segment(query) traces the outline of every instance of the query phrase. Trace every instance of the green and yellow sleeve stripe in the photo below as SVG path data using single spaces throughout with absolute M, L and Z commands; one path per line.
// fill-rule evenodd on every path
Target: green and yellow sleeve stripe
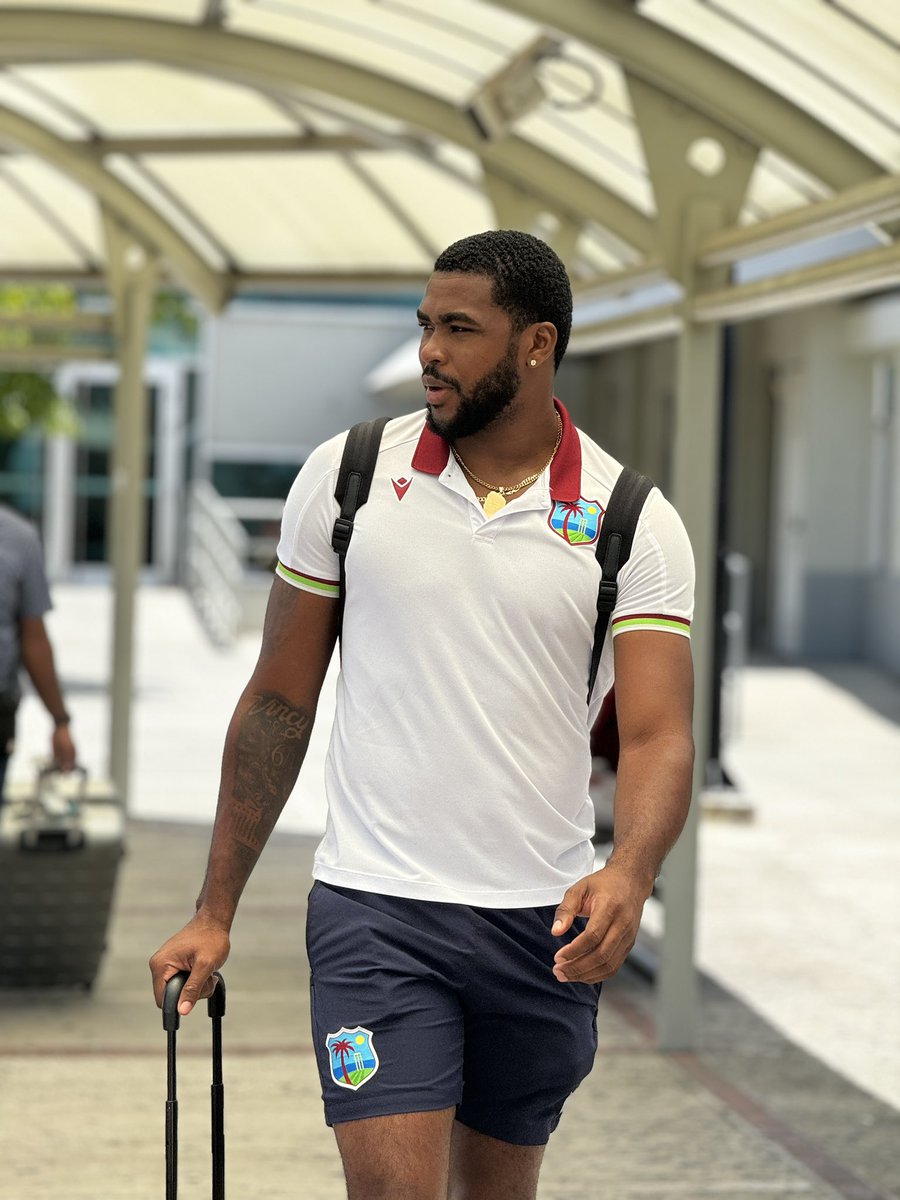
M 339 596 L 339 582 L 320 578 L 293 570 L 278 560 L 275 570 L 276 574 L 291 585 L 311 592 L 336 598 Z
M 641 629 L 673 632 L 690 637 L 690 621 L 684 618 L 663 614 L 634 614 L 613 619 L 612 630 L 613 635 L 630 630 Z

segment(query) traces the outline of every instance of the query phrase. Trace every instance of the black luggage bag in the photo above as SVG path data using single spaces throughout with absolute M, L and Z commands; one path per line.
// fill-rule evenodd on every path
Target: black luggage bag
M 53 768 L 40 772 L 36 786 L 9 785 L 0 815 L 0 987 L 63 985 L 92 986 L 104 952 L 116 878 L 124 847 L 124 819 L 122 808 L 108 784 L 89 784 L 82 767 L 65 775 Z

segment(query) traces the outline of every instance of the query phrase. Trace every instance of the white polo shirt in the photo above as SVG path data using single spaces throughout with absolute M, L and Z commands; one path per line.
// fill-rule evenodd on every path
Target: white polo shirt
M 646 501 L 629 561 L 619 574 L 619 595 L 589 707 L 586 697 L 600 569 L 594 553 L 600 522 L 621 465 L 573 426 L 560 402 L 563 436 L 552 466 L 526 492 L 487 518 L 447 442 L 426 427 L 423 411 L 387 422 L 368 501 L 358 512 L 346 563 L 347 590 L 335 719 L 325 768 L 329 821 L 315 858 L 314 877 L 334 885 L 414 898 L 498 908 L 556 904 L 568 886 L 592 869 L 589 731 L 613 679 L 612 636 L 638 627 L 688 635 L 693 603 L 693 560 L 681 520 L 656 488 Z M 330 541 L 338 509 L 333 495 L 346 433 L 320 446 L 302 467 L 286 503 L 278 552 L 280 577 L 297 587 L 338 598 L 339 565 Z

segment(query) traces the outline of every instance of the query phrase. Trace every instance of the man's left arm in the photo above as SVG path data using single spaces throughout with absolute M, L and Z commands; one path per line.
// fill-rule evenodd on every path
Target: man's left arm
M 52 736 L 52 750 L 55 763 L 64 770 L 70 770 L 76 763 L 76 754 L 69 728 L 69 718 L 64 705 L 62 693 L 56 672 L 52 648 L 42 617 L 27 617 L 20 620 L 20 646 L 22 662 L 39 696 L 54 722 L 54 730 Z
M 684 827 L 690 804 L 694 755 L 692 732 L 693 672 L 689 638 L 652 629 L 621 632 L 614 640 L 616 704 L 620 748 L 615 797 L 614 847 L 605 867 L 570 886 L 557 910 L 552 933 L 562 936 L 577 916 L 587 917 L 587 928 L 555 956 L 554 973 L 561 982 L 598 982 L 616 974 L 636 940 L 644 904 L 651 893 L 663 861 Z

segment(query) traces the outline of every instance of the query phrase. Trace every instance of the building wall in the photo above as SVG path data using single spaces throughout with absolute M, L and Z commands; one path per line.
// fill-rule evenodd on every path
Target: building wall
M 769 551 L 769 631 L 771 647 L 792 656 L 826 659 L 866 659 L 900 673 L 900 549 L 897 532 L 899 500 L 896 481 L 900 468 L 900 440 L 897 433 L 897 372 L 892 366 L 900 355 L 900 301 L 895 296 L 820 307 L 767 320 L 755 333 L 757 370 L 762 365 L 771 394 L 773 458 Z M 746 504 L 746 482 L 738 500 Z
M 203 338 L 205 412 L 204 453 L 207 460 L 289 461 L 300 465 L 317 445 L 358 421 L 379 414 L 380 409 L 363 382 L 370 371 L 415 330 L 415 305 L 387 304 L 233 303 L 223 315 L 206 321 Z
M 849 353 L 862 357 L 872 367 L 871 386 L 869 481 L 869 517 L 866 549 L 868 568 L 862 636 L 865 657 L 900 676 L 900 294 L 878 297 L 862 305 L 853 307 L 848 315 L 847 340 Z
M 673 429 L 674 341 L 668 340 L 604 353 L 564 359 L 557 381 L 557 391 L 577 423 L 613 456 L 649 475 L 664 491 L 668 488 L 671 475 L 670 459 Z

